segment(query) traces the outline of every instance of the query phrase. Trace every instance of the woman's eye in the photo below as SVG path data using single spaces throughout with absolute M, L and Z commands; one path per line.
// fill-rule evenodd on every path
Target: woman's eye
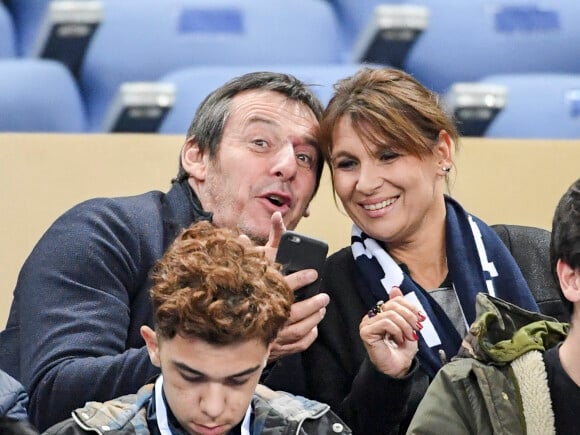
M 257 139 L 252 142 L 259 147 L 266 147 L 267 145 L 267 141 L 261 139 Z
M 357 163 L 353 160 L 346 159 L 342 160 L 339 160 L 334 162 L 334 167 L 338 169 L 348 169 L 353 168 L 356 164 Z
M 389 161 L 394 159 L 400 156 L 400 154 L 393 152 L 382 152 L 384 153 L 380 154 L 379 159 L 382 161 Z

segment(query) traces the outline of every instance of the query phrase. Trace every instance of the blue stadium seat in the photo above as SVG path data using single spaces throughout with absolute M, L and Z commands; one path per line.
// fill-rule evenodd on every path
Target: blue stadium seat
M 350 60 L 350 55 L 355 42 L 371 18 L 374 10 L 377 6 L 384 4 L 398 4 L 402 2 L 401 0 L 329 0 L 335 10 L 341 26 L 341 30 L 343 49 L 343 57 Z
M 457 82 L 452 85 L 447 92 L 443 95 L 441 100 L 442 106 L 445 110 L 453 119 L 460 135 L 465 136 L 483 136 L 491 123 L 500 111 L 504 109 L 507 91 L 505 86 L 501 85 L 481 82 Z
M 15 30 L 17 35 L 17 41 L 18 53 L 23 56 L 27 56 L 31 52 L 36 39 L 37 33 L 45 12 L 51 0 L 14 0 L 10 2 L 10 8 L 14 17 Z
M 13 24 L 12 16 L 3 3 L 0 3 L 0 58 L 9 57 L 14 57 L 16 54 L 15 30 Z
M 0 127 L 0 131 L 19 132 L 82 132 L 86 130 L 85 114 L 83 104 L 74 78 L 66 67 L 56 61 L 18 58 L 16 59 L 0 60 Z
M 507 90 L 505 107 L 497 115 L 487 129 L 484 136 L 494 138 L 535 138 L 580 139 L 580 74 L 506 74 L 504 75 L 494 75 L 483 78 L 481 82 L 506 86 Z
M 407 3 L 426 6 L 430 9 L 429 25 L 410 51 L 403 68 L 433 90 L 444 93 L 453 82 L 471 82 L 489 74 L 558 72 L 563 73 L 580 73 L 580 3 L 576 0 L 562 0 L 545 2 L 512 0 L 473 0 L 469 1 L 449 0 L 408 0 Z
M 262 63 L 302 63 L 339 62 L 338 24 L 331 6 L 323 0 L 189 0 L 106 0 L 103 19 L 89 46 L 80 71 L 81 89 L 86 100 L 91 131 L 100 131 L 108 107 L 121 84 L 128 81 L 156 81 L 165 73 L 178 68 L 195 65 L 234 65 Z
M 197 107 L 209 93 L 230 79 L 248 72 L 257 71 L 271 71 L 289 73 L 307 83 L 324 104 L 328 103 L 333 91 L 333 86 L 336 81 L 353 74 L 359 69 L 361 65 L 355 64 L 295 65 L 265 65 L 222 67 L 190 67 L 174 71 L 162 77 L 159 81 L 174 84 L 176 88 L 176 99 L 174 105 L 161 125 L 158 132 L 166 134 L 185 134 L 194 116 Z
M 102 4 L 100 0 L 19 0 L 10 3 L 15 19 L 17 37 L 17 53 L 23 57 L 40 57 L 58 60 L 64 63 L 76 74 L 87 46 L 96 28 L 100 23 Z

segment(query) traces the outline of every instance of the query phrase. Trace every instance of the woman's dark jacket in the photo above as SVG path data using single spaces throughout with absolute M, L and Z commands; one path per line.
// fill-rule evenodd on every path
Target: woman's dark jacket
M 309 397 L 329 404 L 340 415 L 356 434 L 375 434 L 404 433 L 431 380 L 416 362 L 407 377 L 399 380 L 376 371 L 369 359 L 359 335 L 359 325 L 362 318 L 368 311 L 357 289 L 364 285 L 355 264 L 350 247 L 346 247 L 329 257 L 326 264 L 322 282 L 322 290 L 330 294 L 331 298 L 324 320 L 319 324 L 317 341 L 302 355 Z M 493 228 L 512 252 L 516 250 L 518 255 L 514 256 L 541 309 L 551 315 L 559 315 L 562 320 L 565 310 L 560 302 L 556 285 L 551 276 L 548 258 L 549 246 L 549 232 L 534 228 L 501 225 Z

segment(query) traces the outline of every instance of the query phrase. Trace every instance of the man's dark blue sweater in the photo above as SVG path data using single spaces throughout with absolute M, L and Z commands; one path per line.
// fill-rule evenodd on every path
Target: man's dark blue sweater
M 6 329 L 0 335 L 0 367 L 25 385 L 30 395 L 29 414 L 33 423 L 41 430 L 69 417 L 72 410 L 90 400 L 103 401 L 136 391 L 152 377 L 158 374 L 158 369 L 151 364 L 139 330 L 142 325 L 152 326 L 153 320 L 149 294 L 150 285 L 149 274 L 152 267 L 181 230 L 195 221 L 211 219 L 211 214 L 204 212 L 186 181 L 174 184 L 168 193 L 154 191 L 131 197 L 94 199 L 81 203 L 65 213 L 47 230 L 26 261 L 19 275 Z

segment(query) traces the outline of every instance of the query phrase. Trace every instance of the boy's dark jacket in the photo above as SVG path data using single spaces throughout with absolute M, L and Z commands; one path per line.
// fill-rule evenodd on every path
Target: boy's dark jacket
M 254 415 L 251 435 L 301 435 L 352 434 L 349 428 L 331 411 L 329 406 L 315 401 L 281 392 L 275 392 L 260 384 L 253 398 L 253 407 Z M 124 396 L 104 403 L 89 402 L 82 408 L 75 410 L 71 418 L 48 429 L 43 435 L 107 434 L 124 435 L 149 435 L 146 417 L 146 409 L 152 396 L 153 384 L 147 384 L 136 394 Z

